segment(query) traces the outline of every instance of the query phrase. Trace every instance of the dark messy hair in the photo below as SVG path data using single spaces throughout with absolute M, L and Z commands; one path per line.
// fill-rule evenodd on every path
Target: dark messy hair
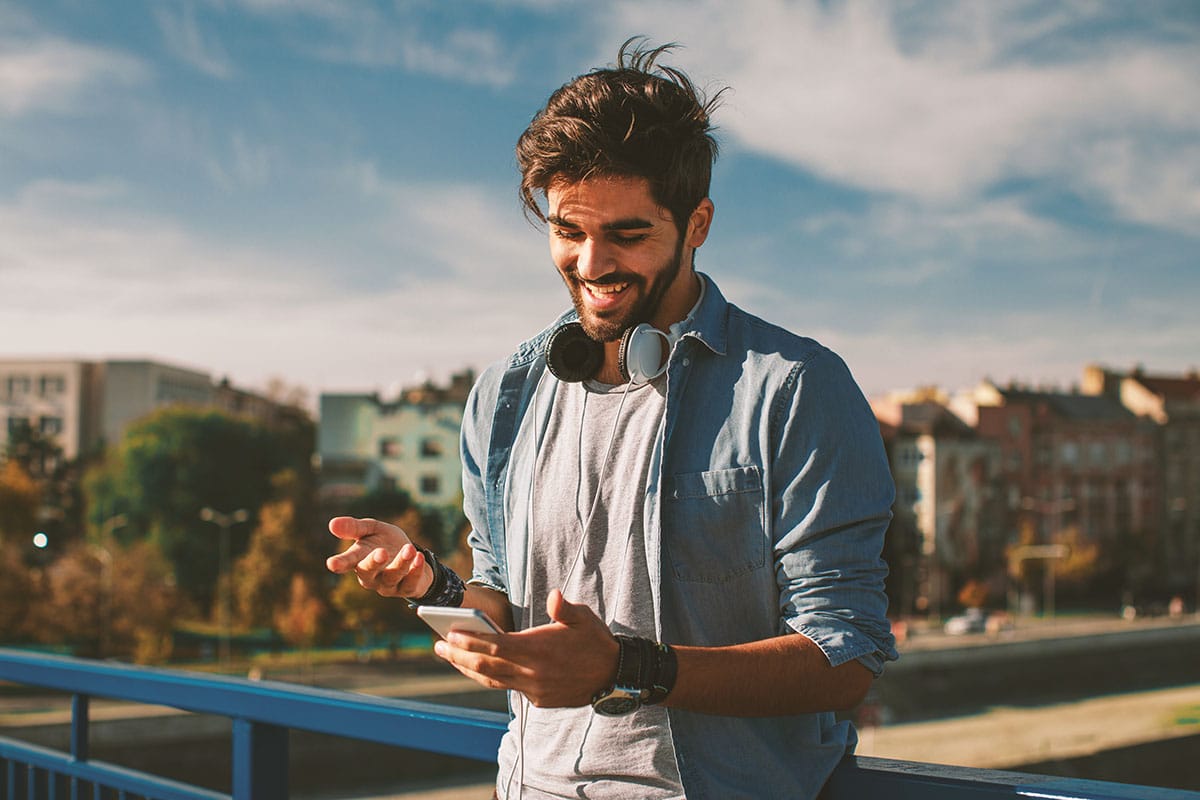
M 723 92 L 706 101 L 683 71 L 657 64 L 658 57 L 676 47 L 673 43 L 647 49 L 645 37 L 631 37 L 621 45 L 615 67 L 597 69 L 578 77 L 555 91 L 518 140 L 516 154 L 522 177 L 520 193 L 526 214 L 546 222 L 536 196 L 560 181 L 575 183 L 592 177 L 640 177 L 648 180 L 653 200 L 669 211 L 682 236 L 692 212 L 708 194 L 712 169 L 718 150 L 709 119 Z

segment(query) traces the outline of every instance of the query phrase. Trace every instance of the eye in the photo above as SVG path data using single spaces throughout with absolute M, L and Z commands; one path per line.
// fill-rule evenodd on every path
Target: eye
M 613 234 L 612 240 L 619 245 L 633 245 L 648 239 L 647 234 Z
M 578 241 L 582 239 L 584 234 L 580 231 L 571 229 L 557 228 L 553 228 L 554 237 L 569 241 Z

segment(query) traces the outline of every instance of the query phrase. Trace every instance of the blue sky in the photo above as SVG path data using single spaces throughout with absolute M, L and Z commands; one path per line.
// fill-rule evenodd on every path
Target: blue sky
M 954 390 L 991 378 L 1068 385 L 1088 362 L 1177 372 L 1200 366 L 1200 9 L 1196 2 L 614 2 L 338 2 L 331 0 L 5 1 L 0 12 L 0 356 L 147 357 L 199 368 L 258 389 L 277 377 L 310 392 L 381 390 L 491 362 L 554 317 L 567 300 L 548 258 L 544 232 L 522 218 L 512 144 L 549 92 L 576 74 L 613 61 L 618 44 L 632 33 L 683 45 L 670 59 L 704 87 L 732 87 L 716 117 L 722 151 L 714 176 L 715 228 L 697 261 L 737 304 L 839 350 L 868 394 L 932 383 Z

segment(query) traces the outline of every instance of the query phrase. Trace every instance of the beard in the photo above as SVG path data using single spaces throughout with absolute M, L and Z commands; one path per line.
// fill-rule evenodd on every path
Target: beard
M 682 266 L 683 242 L 681 236 L 674 253 L 656 272 L 653 278 L 648 280 L 645 276 L 625 273 L 612 273 L 592 283 L 601 285 L 629 283 L 628 291 L 634 291 L 638 298 L 625 312 L 617 311 L 610 314 L 598 314 L 587 308 L 583 300 L 584 288 L 574 269 L 561 273 L 584 331 L 591 339 L 600 342 L 607 342 L 619 340 L 626 331 L 642 323 L 647 323 L 651 321 L 667 291 L 678 276 Z

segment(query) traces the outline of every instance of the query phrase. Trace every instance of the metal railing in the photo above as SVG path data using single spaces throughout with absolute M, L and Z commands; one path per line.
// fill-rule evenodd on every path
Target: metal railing
M 72 694 L 70 748 L 60 751 L 0 736 L 0 800 L 55 798 L 145 798 L 156 800 L 281 800 L 289 796 L 289 731 L 307 731 L 493 763 L 508 716 L 502 713 L 384 698 L 268 681 L 258 681 L 43 655 L 0 647 L 0 680 Z M 123 700 L 224 717 L 232 721 L 231 784 L 229 795 L 89 758 L 89 702 L 92 697 Z M 824 795 L 833 800 L 888 798 L 903 800 L 981 800 L 993 798 L 1061 798 L 1065 800 L 1200 800 L 1197 792 L 866 758 L 849 758 L 837 769 Z

